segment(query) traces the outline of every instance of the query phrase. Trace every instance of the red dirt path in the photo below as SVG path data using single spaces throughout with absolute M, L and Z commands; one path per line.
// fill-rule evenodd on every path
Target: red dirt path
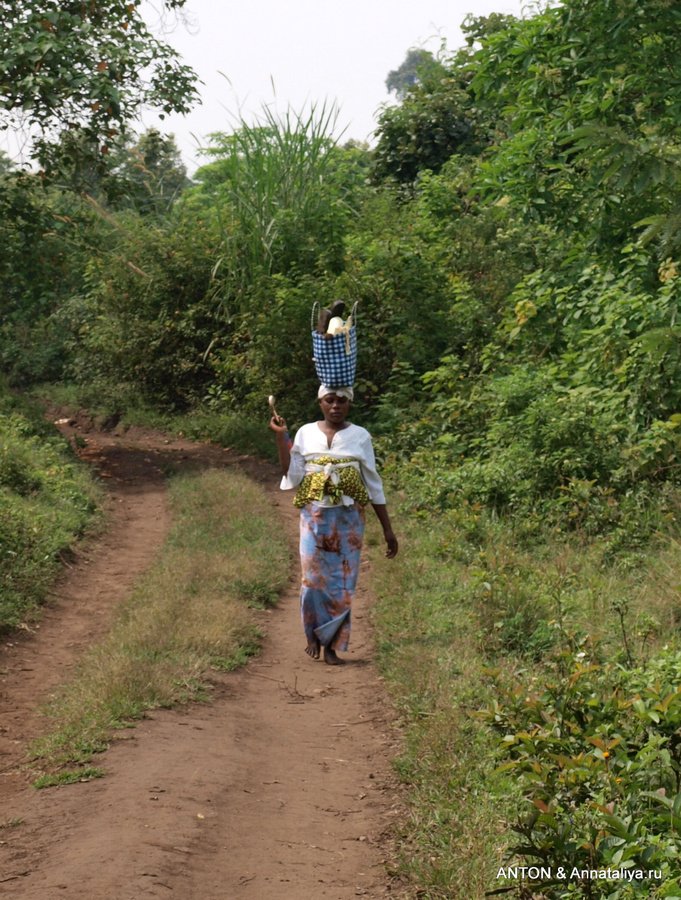
M 155 712 L 93 761 L 107 773 L 103 779 L 37 792 L 29 785 L 30 775 L 23 767 L 27 743 L 46 727 L 36 708 L 64 678 L 85 649 L 105 633 L 113 610 L 154 557 L 170 524 L 162 470 L 167 465 L 238 466 L 263 483 L 282 512 L 282 527 L 295 543 L 298 513 L 277 490 L 275 469 L 210 445 L 196 444 L 136 428 L 124 434 L 93 432 L 86 417 L 61 427 L 67 435 L 82 433 L 89 443 L 84 453 L 97 466 L 111 492 L 111 525 L 104 536 L 82 548 L 54 588 L 54 601 L 33 633 L 6 640 L 0 648 L 0 824 L 21 820 L 0 829 L 0 893 L 23 900 L 136 900 L 141 897 L 176 897 L 182 900 L 296 900 L 395 897 L 385 865 L 386 834 L 400 806 L 388 761 L 390 750 L 383 689 L 371 662 L 373 653 L 366 616 L 369 599 L 361 586 L 356 595 L 349 665 L 333 669 L 304 655 L 304 639 L 298 613 L 298 590 L 294 571 L 290 588 L 275 610 L 258 614 L 266 635 L 261 655 L 239 672 L 214 675 L 211 703 Z

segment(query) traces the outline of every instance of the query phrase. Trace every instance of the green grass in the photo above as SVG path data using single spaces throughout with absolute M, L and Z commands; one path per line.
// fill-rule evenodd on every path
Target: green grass
M 33 786 L 37 789 L 59 786 L 81 782 L 86 782 L 101 777 L 105 774 L 103 770 L 90 767 L 86 767 L 73 770 L 65 770 L 55 774 L 48 774 L 41 776 L 34 781 Z
M 482 675 L 477 622 L 466 601 L 459 567 L 442 565 L 436 533 L 403 517 L 395 517 L 402 550 L 394 562 L 382 560 L 382 545 L 373 556 L 373 587 L 380 601 L 374 611 L 380 665 L 393 698 L 403 747 L 395 762 L 399 775 L 409 787 L 409 815 L 398 837 L 395 870 L 422 897 L 450 900 L 481 898 L 490 886 L 489 873 L 501 857 L 504 843 L 503 818 L 510 809 L 509 799 L 493 795 L 487 776 L 493 764 L 489 738 L 474 713 L 489 700 L 489 690 Z
M 50 732 L 32 745 L 32 756 L 44 774 L 61 776 L 63 770 L 87 766 L 93 755 L 107 748 L 115 730 L 129 726 L 151 709 L 208 697 L 206 678 L 211 669 L 232 669 L 244 663 L 258 648 L 258 632 L 244 592 L 245 584 L 270 600 L 281 592 L 289 578 L 289 553 L 276 511 L 262 490 L 239 472 L 212 471 L 197 475 L 185 475 L 171 480 L 170 493 L 174 524 L 159 559 L 137 585 L 128 601 L 122 606 L 108 635 L 85 656 L 77 671 L 46 710 L 50 720 Z
M 95 486 L 87 469 L 75 456 L 65 440 L 43 418 L 39 409 L 22 398 L 13 397 L 0 383 L 0 630 L 14 629 L 36 618 L 54 577 L 61 565 L 61 557 L 79 537 L 98 523 L 98 506 L 102 492 Z
M 559 655 L 566 635 L 592 635 L 607 658 L 625 666 L 653 659 L 662 646 L 678 646 L 681 623 L 681 557 L 675 517 L 642 548 L 605 556 L 603 541 L 592 541 L 580 534 L 549 536 L 528 546 L 517 538 L 522 523 L 488 518 L 478 512 L 427 515 L 403 501 L 403 514 L 393 516 L 402 549 L 394 562 L 382 559 L 382 541 L 368 538 L 373 564 L 373 589 L 379 600 L 374 611 L 380 666 L 393 699 L 403 746 L 394 764 L 408 788 L 408 816 L 398 836 L 394 868 L 416 895 L 431 900 L 478 900 L 499 886 L 495 876 L 508 848 L 518 839 L 510 830 L 524 804 L 517 781 L 495 771 L 503 760 L 497 735 L 489 729 L 478 712 L 494 702 L 496 687 L 486 672 L 492 667 L 512 678 L 539 685 L 550 677 L 548 659 Z

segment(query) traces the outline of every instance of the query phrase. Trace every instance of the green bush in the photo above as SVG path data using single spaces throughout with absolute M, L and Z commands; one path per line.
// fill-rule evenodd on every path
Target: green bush
M 72 376 L 82 384 L 98 384 L 102 394 L 120 398 L 126 406 L 135 396 L 165 409 L 184 409 L 200 400 L 213 380 L 209 358 L 213 345 L 220 337 L 220 329 L 210 297 L 213 241 L 208 225 L 198 215 L 179 215 L 156 225 L 132 213 L 120 217 L 120 233 L 116 234 L 114 248 L 90 261 L 85 279 L 86 288 L 83 294 L 72 299 L 64 311 L 77 335 L 73 347 Z
M 36 426 L 17 412 L 0 414 L 0 629 L 15 627 L 34 614 L 35 607 L 44 597 L 56 570 L 59 557 L 90 524 L 96 509 L 96 493 L 88 477 L 71 455 L 64 440 L 53 434 L 47 434 L 41 425 Z
M 518 840 L 508 851 L 530 864 L 550 867 L 555 878 L 533 885 L 551 900 L 570 897 L 607 897 L 611 900 L 634 897 L 677 897 L 681 872 L 681 844 L 676 832 L 681 822 L 681 687 L 681 654 L 677 651 L 663 651 L 643 668 L 628 669 L 601 659 L 602 651 L 598 644 L 584 638 L 578 646 L 564 646 L 548 671 L 525 681 L 522 676 L 509 684 L 500 672 L 492 672 L 498 694 L 483 716 L 500 735 L 500 753 L 506 760 L 498 771 L 513 774 L 525 797 L 525 806 L 513 828 Z M 603 880 L 555 879 L 560 866 L 565 872 L 613 869 L 641 870 L 646 874 L 625 886 Z M 648 881 L 648 870 L 657 870 L 659 877 L 652 883 Z
M 0 367 L 13 385 L 24 387 L 38 381 L 60 377 L 68 360 L 67 345 L 70 333 L 58 313 L 60 305 L 81 288 L 83 271 L 90 254 L 96 251 L 102 234 L 96 226 L 92 212 L 80 198 L 46 186 L 38 175 L 8 171 L 0 173 L 0 282 L 2 286 L 2 307 L 0 311 Z

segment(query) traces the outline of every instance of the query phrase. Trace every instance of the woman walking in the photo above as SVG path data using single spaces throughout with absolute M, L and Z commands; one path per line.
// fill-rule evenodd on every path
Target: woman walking
M 299 488 L 293 503 L 301 509 L 300 534 L 300 550 L 302 574 L 301 595 L 301 613 L 307 641 L 306 653 L 318 660 L 322 646 L 324 661 L 331 666 L 344 663 L 336 653 L 347 650 L 350 631 L 351 605 L 357 579 L 364 526 L 364 506 L 370 501 L 382 526 L 387 547 L 386 556 L 391 559 L 398 553 L 398 544 L 389 519 L 381 479 L 377 472 L 371 437 L 365 429 L 347 421 L 348 408 L 354 394 L 351 387 L 330 388 L 322 385 L 317 395 L 324 420 L 306 424 L 300 428 L 289 450 L 286 423 L 276 415 L 271 418 L 270 427 L 276 436 L 279 459 L 283 475 L 281 489 Z

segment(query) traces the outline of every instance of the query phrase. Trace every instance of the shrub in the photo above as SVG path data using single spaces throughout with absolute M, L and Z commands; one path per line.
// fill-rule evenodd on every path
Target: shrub
M 521 676 L 507 685 L 499 671 L 491 672 L 498 694 L 483 716 L 500 736 L 500 752 L 505 761 L 498 771 L 512 774 L 522 788 L 526 803 L 513 828 L 518 838 L 509 850 L 530 864 L 549 866 L 553 872 L 616 869 L 643 870 L 645 876 L 622 887 L 607 880 L 553 880 L 541 884 L 542 895 L 553 900 L 576 896 L 620 898 L 649 896 L 648 870 L 658 870 L 660 878 L 655 883 L 655 896 L 675 896 L 681 871 L 678 834 L 681 804 L 681 687 L 681 653 L 663 650 L 646 668 L 627 669 L 613 662 L 603 662 L 599 645 L 586 637 L 561 650 L 547 673 L 527 680 Z
M 35 426 L 18 412 L 0 413 L 0 629 L 15 627 L 32 615 L 36 606 L 44 597 L 55 571 L 59 556 L 89 524 L 96 509 L 95 492 L 86 474 L 72 457 L 65 442 L 54 434 L 46 435 L 41 425 Z

